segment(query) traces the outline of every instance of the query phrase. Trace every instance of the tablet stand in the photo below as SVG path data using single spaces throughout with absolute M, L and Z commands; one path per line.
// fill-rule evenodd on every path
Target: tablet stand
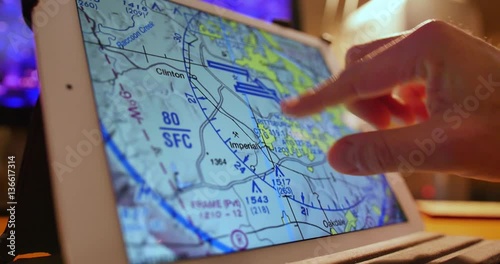
M 4 232 L 0 237 L 0 263 L 3 264 L 12 261 L 16 255 L 37 252 L 41 252 L 48 253 L 52 255 L 58 255 L 60 251 L 53 205 L 49 171 L 47 159 L 42 116 L 41 112 L 40 101 L 35 107 L 29 129 L 28 136 L 21 166 L 17 174 L 15 216 L 15 228 L 6 228 Z M 7 247 L 12 243 L 8 239 L 12 231 L 14 231 L 15 240 L 14 256 L 9 254 L 10 249 Z

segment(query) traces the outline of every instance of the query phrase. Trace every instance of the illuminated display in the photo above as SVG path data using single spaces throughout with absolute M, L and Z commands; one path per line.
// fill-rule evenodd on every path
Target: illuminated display
M 343 109 L 335 108 L 310 118 L 296 119 L 282 115 L 279 104 L 282 99 L 297 95 L 330 77 L 331 73 L 317 48 L 249 26 L 167 1 L 137 0 L 79 1 L 79 13 L 96 104 L 100 120 L 124 240 L 130 263 L 148 263 L 231 253 L 368 229 L 404 222 L 406 219 L 383 174 L 370 177 L 351 177 L 334 171 L 327 162 L 327 150 L 338 139 L 353 132 L 343 121 Z

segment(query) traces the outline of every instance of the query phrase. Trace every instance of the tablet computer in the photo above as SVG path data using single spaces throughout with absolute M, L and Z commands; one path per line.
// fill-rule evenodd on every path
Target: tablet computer
M 330 146 L 339 138 L 354 131 L 344 123 L 342 109 L 336 108 L 308 118 L 296 119 L 282 115 L 279 105 L 280 100 L 303 93 L 338 71 L 328 45 L 318 39 L 293 30 L 261 22 L 198 1 L 102 0 L 71 0 L 66 2 L 40 1 L 33 14 L 42 89 L 42 102 L 60 238 L 65 260 L 70 263 L 159 263 L 175 261 L 217 263 L 271 263 L 295 261 L 332 253 L 408 234 L 423 229 L 417 210 L 404 183 L 398 175 L 377 175 L 369 177 L 356 177 L 339 174 L 328 165 L 326 154 Z

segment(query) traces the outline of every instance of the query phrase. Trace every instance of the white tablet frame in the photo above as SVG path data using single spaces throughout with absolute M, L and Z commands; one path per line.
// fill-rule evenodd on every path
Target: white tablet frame
M 85 135 L 84 131 L 91 132 L 100 131 L 85 51 L 75 0 L 41 0 L 32 13 L 37 49 L 38 66 L 41 85 L 41 96 L 47 146 L 58 225 L 59 238 L 65 263 L 128 263 L 117 214 L 116 205 L 103 144 L 90 139 Z M 301 260 L 341 251 L 405 235 L 423 230 L 423 224 L 414 201 L 401 176 L 397 174 L 387 174 L 388 180 L 408 219 L 408 222 L 357 232 L 241 252 L 228 255 L 183 261 L 183 263 L 278 263 Z M 286 28 L 242 16 L 227 10 L 220 9 L 208 4 L 192 0 L 173 0 L 175 2 L 272 32 L 320 48 L 333 73 L 339 71 L 330 48 L 326 43 L 317 38 Z M 83 153 L 80 160 L 71 158 L 71 150 L 82 148 L 92 146 L 90 153 Z M 62 175 L 56 165 L 66 165 L 72 170 Z

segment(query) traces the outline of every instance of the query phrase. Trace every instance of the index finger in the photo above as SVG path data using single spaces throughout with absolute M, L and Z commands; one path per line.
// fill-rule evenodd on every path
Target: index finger
M 423 25 L 417 29 L 411 34 L 406 36 L 402 36 L 391 45 L 382 47 L 369 54 L 367 59 L 355 63 L 343 71 L 337 78 L 333 78 L 327 81 L 316 89 L 309 92 L 297 98 L 282 103 L 282 109 L 284 113 L 298 117 L 316 113 L 327 107 L 356 100 L 372 98 L 390 93 L 393 87 L 398 84 L 410 81 L 418 77 L 422 77 L 426 75 L 423 71 L 423 61 L 425 61 L 427 45 L 429 37 L 433 37 L 443 33 L 443 28 L 451 27 L 442 22 L 433 21 Z

